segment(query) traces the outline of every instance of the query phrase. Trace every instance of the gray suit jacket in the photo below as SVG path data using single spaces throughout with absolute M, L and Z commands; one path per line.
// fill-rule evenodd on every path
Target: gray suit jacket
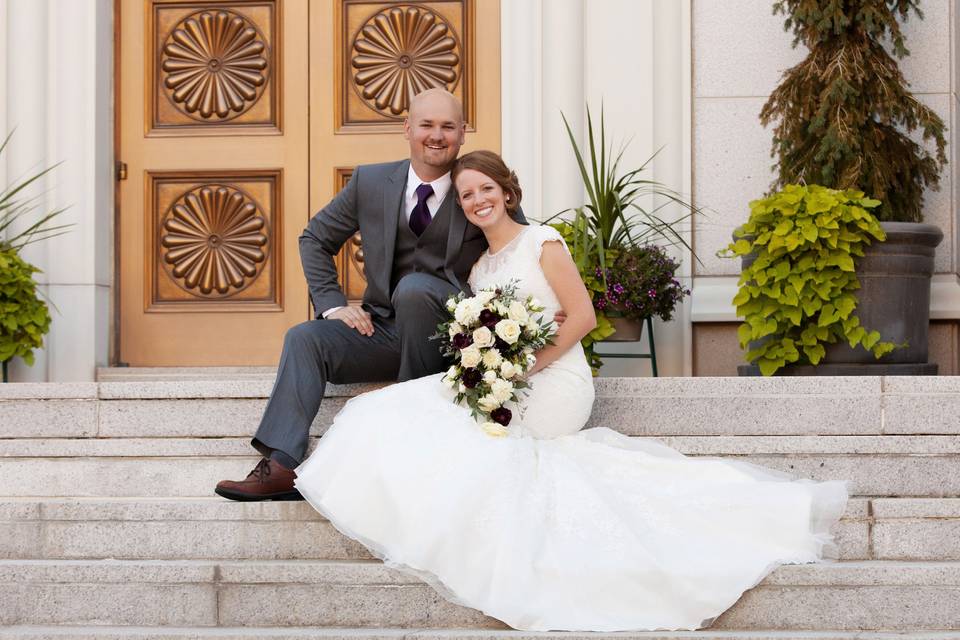
M 364 258 L 364 272 L 367 282 L 363 305 L 369 312 L 386 317 L 393 314 L 390 286 L 399 216 L 401 212 L 410 160 L 357 166 L 347 186 L 311 219 L 299 240 L 301 260 L 317 318 L 327 309 L 348 304 L 338 282 L 334 258 L 344 244 L 359 230 L 361 236 Z M 466 280 L 472 266 L 488 246 L 481 230 L 467 221 L 451 188 L 440 207 L 453 207 L 445 250 L 444 272 L 450 282 L 464 291 L 468 290 Z M 516 221 L 527 224 L 521 210 L 514 215 Z

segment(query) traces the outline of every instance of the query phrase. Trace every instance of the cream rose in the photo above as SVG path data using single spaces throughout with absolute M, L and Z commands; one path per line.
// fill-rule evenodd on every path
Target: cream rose
M 529 315 L 523 303 L 514 300 L 510 305 L 508 311 L 508 318 L 522 324 L 527 322 Z
M 492 291 L 485 291 L 485 290 L 477 293 L 475 297 L 482 305 L 486 305 L 495 298 L 496 294 Z
M 495 369 L 500 366 L 503 359 L 499 351 L 495 348 L 489 348 L 483 354 L 483 364 L 489 369 Z
M 489 371 L 484 372 L 483 377 L 484 382 L 489 385 L 493 384 L 498 378 L 497 372 L 492 370 L 487 370 Z
M 503 378 L 508 380 L 514 377 L 518 372 L 518 370 L 513 363 L 508 360 L 504 360 L 500 366 L 500 376 Z
M 448 330 L 448 334 L 451 339 L 456 335 L 463 331 L 463 327 L 457 322 L 454 322 L 449 325 Z
M 509 344 L 514 344 L 519 339 L 521 332 L 520 326 L 515 320 L 505 319 L 498 322 L 495 327 L 496 334 L 502 339 Z
M 461 359 L 461 363 L 463 367 L 471 368 L 475 367 L 480 363 L 482 358 L 480 350 L 476 345 L 471 345 L 460 351 Z
M 484 348 L 492 346 L 494 343 L 494 337 L 491 331 L 487 327 L 483 326 L 473 331 L 472 337 L 474 345 L 475 345 L 479 348 Z
M 499 378 L 491 384 L 491 395 L 501 403 L 506 402 L 511 399 L 514 389 L 513 384 L 506 380 L 500 379 Z
M 490 412 L 500 407 L 501 403 L 493 396 L 488 394 L 488 395 L 481 397 L 478 401 L 478 406 L 481 410 L 486 412 Z
M 502 425 L 492 422 L 485 422 L 482 426 L 483 431 L 488 435 L 495 437 L 505 437 L 508 433 L 508 429 Z

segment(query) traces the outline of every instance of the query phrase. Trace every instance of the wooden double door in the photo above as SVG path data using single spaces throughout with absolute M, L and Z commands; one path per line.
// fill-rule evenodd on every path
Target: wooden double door
M 187 0 L 117 0 L 118 22 L 116 92 L 118 176 L 115 280 L 117 359 L 132 366 L 232 366 L 276 364 L 285 329 L 312 316 L 299 258 L 298 239 L 307 221 L 346 183 L 355 165 L 408 157 L 401 124 L 411 95 L 424 87 L 445 86 L 462 99 L 468 124 L 467 149 L 500 147 L 499 0 L 439 0 L 428 2 L 375 2 L 364 0 L 238 0 L 214 2 Z M 351 301 L 359 301 L 364 291 L 362 241 L 356 236 L 337 257 L 341 283 Z

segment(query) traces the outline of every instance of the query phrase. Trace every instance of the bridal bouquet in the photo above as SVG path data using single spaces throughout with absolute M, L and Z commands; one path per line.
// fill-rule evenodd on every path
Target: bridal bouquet
M 504 286 L 479 290 L 473 297 L 461 293 L 450 297 L 446 305 L 453 318 L 438 326 L 438 333 L 432 337 L 441 341 L 441 352 L 456 363 L 442 376 L 443 384 L 457 392 L 454 402 L 467 405 L 486 433 L 492 436 L 505 436 L 513 415 L 507 404 L 517 405 L 520 393 L 531 387 L 522 376 L 536 364 L 535 352 L 550 342 L 556 332 L 553 319 L 545 320 L 540 315 L 544 308 L 539 301 L 531 296 L 521 299 L 516 295 L 517 283 L 513 281 Z

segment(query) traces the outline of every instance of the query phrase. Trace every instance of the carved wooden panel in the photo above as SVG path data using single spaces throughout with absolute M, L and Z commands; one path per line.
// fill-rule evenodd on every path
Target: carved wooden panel
M 226 2 L 170 0 L 149 0 L 147 40 L 148 135 L 198 133 L 242 128 L 245 133 L 277 133 L 280 129 L 279 6 L 275 0 L 234 0 Z
M 177 172 L 150 172 L 147 177 L 146 228 L 150 229 L 147 280 L 147 311 L 260 311 L 281 306 L 281 277 L 282 215 L 280 207 L 281 171 Z
M 366 279 L 364 273 L 364 259 L 362 247 L 361 235 L 358 231 L 343 247 L 335 259 L 341 287 L 349 302 L 359 304 L 362 300 L 366 286 Z M 336 168 L 335 181 L 338 191 L 346 187 L 352 175 L 353 168 Z
M 398 130 L 407 113 L 410 97 L 427 88 L 444 86 L 463 101 L 468 127 L 474 122 L 473 0 L 438 0 L 430 2 L 376 2 L 369 0 L 340 0 L 338 4 L 337 81 L 337 124 L 339 130 L 380 131 Z

